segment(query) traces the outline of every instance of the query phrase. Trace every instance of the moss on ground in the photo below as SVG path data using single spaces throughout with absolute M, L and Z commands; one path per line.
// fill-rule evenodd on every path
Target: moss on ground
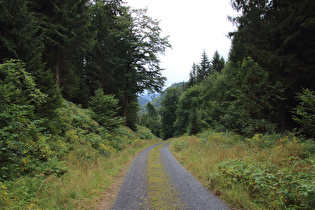
M 149 197 L 147 205 L 154 209 L 183 209 L 185 204 L 181 201 L 179 197 L 179 193 L 172 185 L 170 181 L 170 177 L 169 176 L 164 169 L 164 167 L 161 158 L 160 151 L 164 143 L 151 150 L 148 161 L 148 169 L 147 173 L 148 181 L 148 188 L 149 192 L 148 193 Z

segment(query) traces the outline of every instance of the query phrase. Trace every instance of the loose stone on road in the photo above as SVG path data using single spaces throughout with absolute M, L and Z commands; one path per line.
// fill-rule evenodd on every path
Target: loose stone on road
M 226 204 L 215 196 L 205 188 L 186 170 L 182 166 L 173 156 L 169 149 L 169 143 L 165 143 L 162 145 L 158 144 L 147 148 L 140 153 L 131 166 L 121 186 L 116 200 L 111 209 L 123 210 L 124 209 L 208 209 L 218 210 L 221 209 L 230 209 Z

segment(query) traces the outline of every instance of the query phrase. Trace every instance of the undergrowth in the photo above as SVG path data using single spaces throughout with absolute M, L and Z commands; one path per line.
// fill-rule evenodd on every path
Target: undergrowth
M 195 136 L 184 136 L 173 140 L 171 144 L 171 149 L 174 154 L 182 163 L 189 170 L 208 188 L 221 197 L 234 207 L 240 209 L 315 209 L 315 144 L 313 140 L 306 140 L 291 133 L 282 135 L 278 134 L 267 135 L 257 134 L 251 138 L 245 138 L 241 136 L 230 133 L 218 133 L 213 131 L 209 131 Z
M 122 126 L 110 131 L 99 125 L 99 123 L 92 119 L 90 110 L 80 108 L 74 104 L 64 100 L 62 107 L 56 110 L 56 117 L 54 121 L 50 122 L 50 127 L 55 129 L 50 132 L 35 133 L 37 141 L 32 143 L 29 147 L 26 144 L 19 148 L 19 145 L 11 145 L 21 150 L 20 165 L 23 164 L 23 171 L 27 172 L 15 177 L 0 180 L 0 209 L 59 209 L 84 208 L 95 204 L 95 198 L 100 197 L 103 191 L 109 186 L 111 182 L 135 153 L 146 146 L 153 144 L 159 141 L 147 128 L 139 127 L 137 132 L 132 131 L 128 128 Z M 34 154 L 41 154 L 41 159 L 32 159 Z M 10 165 L 10 167 L 19 167 L 19 165 Z

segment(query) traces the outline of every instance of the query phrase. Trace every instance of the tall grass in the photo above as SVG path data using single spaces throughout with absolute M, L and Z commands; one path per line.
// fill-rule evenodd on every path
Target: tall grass
M 84 157 L 78 160 L 77 157 L 81 155 L 76 151 L 72 152 L 67 159 L 69 171 L 66 175 L 60 178 L 55 176 L 51 176 L 45 182 L 43 186 L 37 195 L 38 202 L 38 206 L 44 209 L 52 209 L 61 208 L 70 209 L 74 208 L 83 209 L 92 209 L 97 207 L 102 201 L 102 197 L 104 197 L 104 193 L 112 186 L 113 182 L 120 174 L 130 160 L 134 158 L 136 153 L 147 146 L 157 142 L 158 141 L 151 141 L 137 140 L 136 143 L 128 145 L 126 149 L 108 158 L 101 156 L 89 156 L 88 158 Z M 85 154 L 90 154 L 94 152 L 93 151 L 85 150 Z M 112 202 L 114 197 L 111 196 Z
M 161 141 L 157 139 L 153 140 L 143 140 L 139 139 L 130 144 L 126 145 L 125 149 L 109 157 L 109 158 L 98 154 L 96 150 L 87 146 L 79 145 L 65 157 L 64 161 L 66 162 L 67 172 L 63 175 L 54 174 L 47 176 L 39 174 L 34 177 L 21 177 L 17 180 L 5 183 L 6 185 L 1 184 L 0 188 L 0 193 L 1 209 L 97 209 L 100 205 L 104 209 L 108 208 L 114 200 L 120 184 L 118 178 L 123 177 L 127 167 L 141 150 L 146 147 Z
M 315 207 L 315 176 L 314 141 L 306 141 L 297 137 L 293 134 L 279 135 L 265 135 L 257 134 L 251 138 L 246 138 L 230 133 L 220 133 L 209 131 L 196 136 L 185 136 L 173 140 L 171 144 L 171 149 L 176 158 L 203 183 L 203 185 L 225 200 L 237 209 L 272 209 L 295 208 L 311 209 Z

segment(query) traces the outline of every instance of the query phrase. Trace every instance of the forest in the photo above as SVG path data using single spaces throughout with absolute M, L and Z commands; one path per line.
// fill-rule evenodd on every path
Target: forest
M 145 9 L 132 9 L 121 0 L 73 0 L 69 1 L 53 0 L 0 0 L 0 174 L 0 206 L 34 209 L 47 201 L 35 199 L 41 196 L 48 197 L 49 184 L 60 176 L 69 181 L 68 171 L 74 172 L 79 165 L 85 170 L 88 165 L 98 165 L 100 161 L 131 147 L 140 148 L 151 143 L 143 139 L 158 139 L 154 136 L 166 139 L 188 135 L 200 135 L 204 132 L 216 132 L 233 133 L 245 139 L 253 139 L 264 136 L 280 135 L 297 136 L 301 144 L 305 144 L 308 150 L 297 157 L 307 160 L 309 164 L 314 163 L 315 111 L 314 75 L 315 63 L 315 2 L 311 0 L 231 0 L 231 5 L 240 15 L 228 19 L 238 28 L 229 34 L 232 44 L 227 61 L 216 51 L 211 59 L 203 52 L 199 63 L 193 63 L 188 81 L 178 86 L 165 89 L 158 108 L 149 103 L 145 106 L 146 112 L 138 116 L 140 108 L 136 98 L 146 91 L 151 93 L 162 92 L 166 79 L 162 74 L 159 57 L 166 49 L 171 47 L 167 36 L 162 36 L 159 21 L 147 15 Z M 71 187 L 68 197 L 88 196 L 83 193 L 79 195 Z M 182 143 L 177 143 L 178 151 L 184 147 Z M 56 202 L 67 203 L 61 198 L 56 198 Z M 312 187 L 308 195 L 313 196 L 315 191 Z M 52 204 L 51 208 L 56 208 L 57 204 Z
M 210 128 L 220 131 L 231 131 L 250 137 L 257 133 L 267 134 L 277 132 L 293 131 L 306 136 L 308 138 L 314 138 L 314 97 L 315 39 L 313 35 L 315 28 L 314 16 L 311 11 L 315 6 L 312 1 L 250 1 L 236 0 L 231 2 L 234 9 L 240 13 L 238 17 L 228 17 L 232 23 L 237 26 L 237 30 L 228 34 L 232 41 L 229 57 L 227 61 L 216 51 L 211 59 L 203 52 L 199 63 L 194 63 L 191 68 L 190 79 L 180 87 L 167 89 L 164 99 L 160 102 L 161 108 L 157 110 L 150 104 L 146 105 L 148 112 L 142 118 L 142 124 L 152 129 L 156 129 L 157 125 L 152 125 L 151 121 L 157 124 L 162 132 L 160 136 L 165 139 L 186 133 L 195 134 L 203 130 Z
M 117 175 L 119 167 L 123 167 L 124 163 L 120 163 L 111 167 L 105 166 L 116 158 L 108 159 L 126 148 L 136 148 L 119 158 L 125 161 L 137 150 L 153 142 L 142 139 L 157 139 L 146 129 L 138 126 L 138 109 L 137 96 L 144 91 L 161 91 L 166 79 L 162 75 L 158 55 L 170 46 L 167 37 L 162 37 L 158 21 L 146 15 L 146 9 L 133 10 L 120 0 L 107 1 L 101 0 L 46 1 L 36 0 L 5 0 L 0 2 L 0 110 L 0 206 L 9 208 L 34 209 L 42 205 L 35 199 L 50 191 L 54 177 L 59 177 L 66 182 L 69 191 L 58 197 L 52 190 L 51 194 L 42 197 L 50 199 L 54 202 L 41 201 L 47 208 L 58 208 L 56 202 L 66 202 L 65 198 L 81 192 L 71 188 L 78 186 L 78 182 L 74 185 L 69 184 L 75 174 L 82 176 L 90 168 L 89 173 L 101 173 L 102 168 L 107 167 L 111 178 Z M 104 185 L 100 184 L 93 188 L 103 189 Z M 85 191 L 84 197 L 94 195 Z M 96 180 L 89 176 L 81 179 Z M 101 161 L 102 167 L 96 167 Z M 113 175 L 112 170 L 117 171 Z M 46 204 L 51 203 L 51 207 Z

